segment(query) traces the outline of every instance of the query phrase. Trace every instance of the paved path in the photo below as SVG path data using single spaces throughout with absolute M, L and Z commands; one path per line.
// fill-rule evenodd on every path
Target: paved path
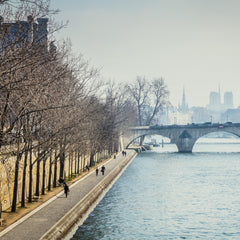
M 70 193 L 67 199 L 63 192 L 60 193 L 48 201 L 32 212 L 25 216 L 25 217 L 1 232 L 0 233 L 0 240 L 38 240 L 57 222 L 72 208 L 83 198 L 105 177 L 120 163 L 121 163 L 124 158 L 120 152 L 116 159 L 111 159 L 103 165 L 107 168 L 106 169 L 104 177 L 99 170 L 99 176 L 96 176 L 95 171 L 92 171 L 84 177 L 75 183 L 70 186 Z M 127 157 L 134 154 L 134 152 L 130 150 L 127 150 Z

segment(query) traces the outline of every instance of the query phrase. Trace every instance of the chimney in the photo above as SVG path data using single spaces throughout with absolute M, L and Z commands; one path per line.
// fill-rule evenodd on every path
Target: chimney
M 31 15 L 27 17 L 27 21 L 29 25 L 28 30 L 28 40 L 29 44 L 32 44 L 33 40 L 33 26 L 34 20 L 32 16 Z
M 40 41 L 42 45 L 46 45 L 47 43 L 47 38 L 48 32 L 47 28 L 48 18 L 39 18 L 37 19 L 38 23 L 38 31 L 37 29 L 38 35 L 38 41 Z

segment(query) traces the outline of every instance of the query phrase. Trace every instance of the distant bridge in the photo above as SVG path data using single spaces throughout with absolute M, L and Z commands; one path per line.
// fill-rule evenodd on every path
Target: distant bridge
M 171 142 L 176 144 L 179 152 L 184 152 L 182 153 L 190 152 L 191 154 L 194 145 L 197 140 L 201 137 L 210 133 L 215 132 L 227 132 L 235 135 L 240 137 L 240 123 L 230 123 L 232 122 L 222 124 L 208 122 L 200 124 L 176 125 L 168 125 L 164 126 L 158 125 L 150 126 L 134 127 L 130 129 L 131 140 L 127 147 L 136 139 L 142 136 L 153 135 L 159 135 L 170 138 Z

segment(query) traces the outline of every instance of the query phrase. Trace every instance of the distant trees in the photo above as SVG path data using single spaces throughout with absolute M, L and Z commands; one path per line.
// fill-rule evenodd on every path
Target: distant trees
M 131 84 L 127 84 L 125 87 L 127 91 L 132 102 L 133 102 L 137 112 L 138 126 L 147 126 L 152 124 L 157 114 L 161 109 L 169 104 L 168 100 L 169 92 L 163 78 L 157 78 L 150 81 L 143 77 L 138 76 L 135 82 Z
M 109 82 L 107 86 L 105 98 L 104 115 L 104 120 L 102 128 L 103 128 L 104 135 L 109 136 L 105 139 L 106 141 L 106 147 L 107 145 L 110 153 L 118 149 L 117 143 L 120 135 L 127 131 L 129 126 L 134 126 L 136 122 L 136 112 L 133 103 L 129 99 L 125 90 L 121 85 L 117 85 L 111 82 Z

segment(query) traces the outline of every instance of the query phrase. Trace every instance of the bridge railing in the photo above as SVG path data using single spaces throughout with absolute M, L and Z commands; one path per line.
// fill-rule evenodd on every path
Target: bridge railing
M 148 130 L 152 129 L 153 130 L 164 129 L 181 128 L 216 128 L 233 127 L 240 127 L 240 123 L 234 123 L 230 122 L 222 123 L 216 123 L 206 122 L 204 123 L 190 123 L 186 125 L 175 125 L 177 124 L 169 125 L 159 125 L 147 126 L 143 126 L 133 127 L 129 129 L 132 130 Z

